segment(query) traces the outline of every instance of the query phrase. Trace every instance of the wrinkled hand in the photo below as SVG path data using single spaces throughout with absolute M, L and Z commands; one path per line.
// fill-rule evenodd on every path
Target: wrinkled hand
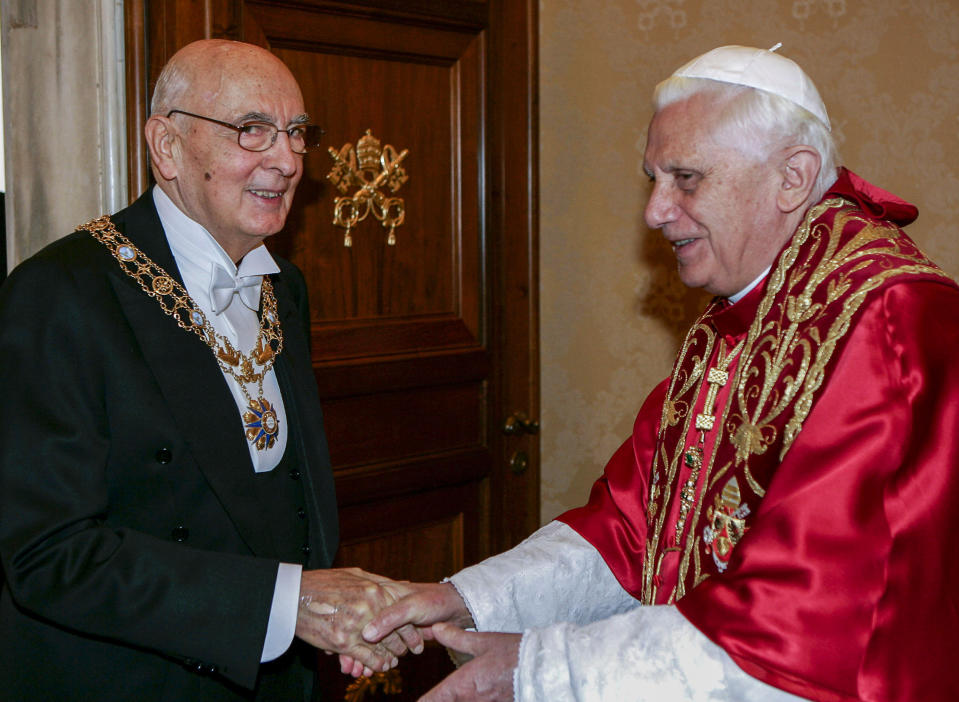
M 403 596 L 395 603 L 377 614 L 363 631 L 363 638 L 370 643 L 379 641 L 390 632 L 405 625 L 413 625 L 424 627 L 440 622 L 450 622 L 462 628 L 474 626 L 472 618 L 464 602 L 451 583 L 446 583 L 403 583 Z
M 462 599 L 450 583 L 387 583 L 383 586 L 399 594 L 396 602 L 376 615 L 363 631 L 363 638 L 371 644 L 387 640 L 393 630 L 409 636 L 412 628 L 421 639 L 433 639 L 429 626 L 438 622 L 451 622 L 462 628 L 473 626 L 472 618 Z M 349 655 L 340 655 L 341 671 L 355 677 L 366 674 L 361 663 Z M 422 642 L 417 649 L 410 645 L 409 649 L 418 654 L 423 650 Z
M 300 598 L 296 627 L 296 636 L 325 651 L 348 656 L 359 674 L 371 675 L 375 671 L 385 671 L 398 664 L 397 656 L 402 655 L 409 649 L 419 653 L 423 646 L 422 634 L 412 626 L 400 626 L 388 632 L 376 643 L 365 642 L 360 633 L 364 627 L 377 613 L 409 592 L 405 584 L 366 572 L 357 568 L 304 571 L 301 577 Z
M 521 634 L 467 632 L 449 624 L 442 623 L 432 626 L 432 638 L 461 656 L 473 658 L 420 698 L 420 702 L 513 702 L 513 674 L 518 662 Z

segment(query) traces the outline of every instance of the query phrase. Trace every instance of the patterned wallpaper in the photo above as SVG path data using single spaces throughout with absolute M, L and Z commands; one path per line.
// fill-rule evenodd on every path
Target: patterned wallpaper
M 608 458 L 629 434 L 635 414 L 647 393 L 667 374 L 683 333 L 707 298 L 678 282 L 672 255 L 658 233 L 646 230 L 642 214 L 650 186 L 640 170 L 653 86 L 685 61 L 719 45 L 734 44 L 768 47 L 782 41 L 781 52 L 803 66 L 817 84 L 831 118 L 845 165 L 876 184 L 920 206 L 920 217 L 908 232 L 951 275 L 959 277 L 959 242 L 954 223 L 959 211 L 959 0 L 540 0 L 540 39 L 542 475 L 542 521 L 583 502 Z

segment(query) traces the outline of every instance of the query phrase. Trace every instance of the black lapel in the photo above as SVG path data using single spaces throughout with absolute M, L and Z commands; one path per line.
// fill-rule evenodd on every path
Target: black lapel
M 330 567 L 338 544 L 338 522 L 334 483 L 323 424 L 322 412 L 310 357 L 309 344 L 304 327 L 305 309 L 300 308 L 285 276 L 272 276 L 284 338 L 284 350 L 277 359 L 275 367 L 283 396 L 287 417 L 291 425 L 295 446 L 288 445 L 287 451 L 295 449 L 305 470 L 305 498 L 311 513 L 310 527 L 311 567 Z M 305 297 L 305 286 L 301 294 Z
M 269 554 L 273 552 L 265 513 L 246 479 L 253 471 L 241 420 L 234 399 L 210 349 L 194 332 L 183 329 L 117 265 L 112 281 L 120 302 L 170 410 L 200 469 L 234 523 L 239 533 L 254 554 Z M 182 281 L 155 209 L 151 192 L 147 191 L 131 206 L 114 217 L 115 224 L 140 250 L 171 275 Z

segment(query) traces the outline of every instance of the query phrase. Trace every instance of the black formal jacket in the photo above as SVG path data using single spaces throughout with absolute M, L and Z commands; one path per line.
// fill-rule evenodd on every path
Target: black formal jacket
M 280 553 L 289 553 L 291 545 L 277 543 L 256 485 L 239 411 L 211 351 L 195 333 L 181 329 L 121 268 L 108 249 L 82 230 L 52 244 L 14 270 L 0 290 L 0 548 L 5 579 L 0 602 L 0 700 L 226 700 L 279 698 L 279 693 L 264 693 L 266 673 L 287 676 L 276 690 L 290 690 L 290 654 L 275 663 L 259 665 Z M 303 275 L 290 263 L 277 259 L 282 273 L 272 276 L 285 342 L 275 365 L 291 430 L 285 458 L 300 471 L 309 530 L 309 567 L 328 567 L 338 540 L 334 489 L 319 401 L 309 357 L 307 297 Z M 119 230 L 169 274 L 180 277 L 149 192 L 112 218 Z

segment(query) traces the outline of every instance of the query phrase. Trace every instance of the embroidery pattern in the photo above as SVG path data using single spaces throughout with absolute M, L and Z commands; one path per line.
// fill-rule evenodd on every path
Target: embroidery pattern
M 749 505 L 741 502 L 741 495 L 737 479 L 733 476 L 727 482 L 721 493 L 715 496 L 713 505 L 707 509 L 706 517 L 707 523 L 703 530 L 703 541 L 705 545 L 705 551 L 711 555 L 719 572 L 725 572 L 733 549 L 739 542 L 749 527 L 745 523 L 745 519 L 750 513 Z
M 712 305 L 690 329 L 676 362 L 664 405 L 652 474 L 642 597 L 644 604 L 675 601 L 714 572 L 725 572 L 733 550 L 749 527 L 748 522 L 765 493 L 774 472 L 796 438 L 824 382 L 830 361 L 850 329 L 851 320 L 870 293 L 895 276 L 920 275 L 949 279 L 894 226 L 862 217 L 847 201 L 835 197 L 812 208 L 771 273 L 765 293 L 749 329 L 710 458 L 698 478 L 705 487 L 698 494 L 687 537 L 680 543 L 667 543 L 664 532 L 677 479 L 677 467 L 685 451 L 692 407 L 703 390 L 705 367 L 712 354 L 715 336 L 709 325 Z M 659 593 L 660 569 L 667 551 L 681 550 L 677 584 L 671 593 Z M 731 474 L 720 491 L 719 479 Z M 710 556 L 702 564 L 699 551 Z M 705 524 L 699 523 L 706 504 Z M 714 462 L 722 467 L 713 474 Z

